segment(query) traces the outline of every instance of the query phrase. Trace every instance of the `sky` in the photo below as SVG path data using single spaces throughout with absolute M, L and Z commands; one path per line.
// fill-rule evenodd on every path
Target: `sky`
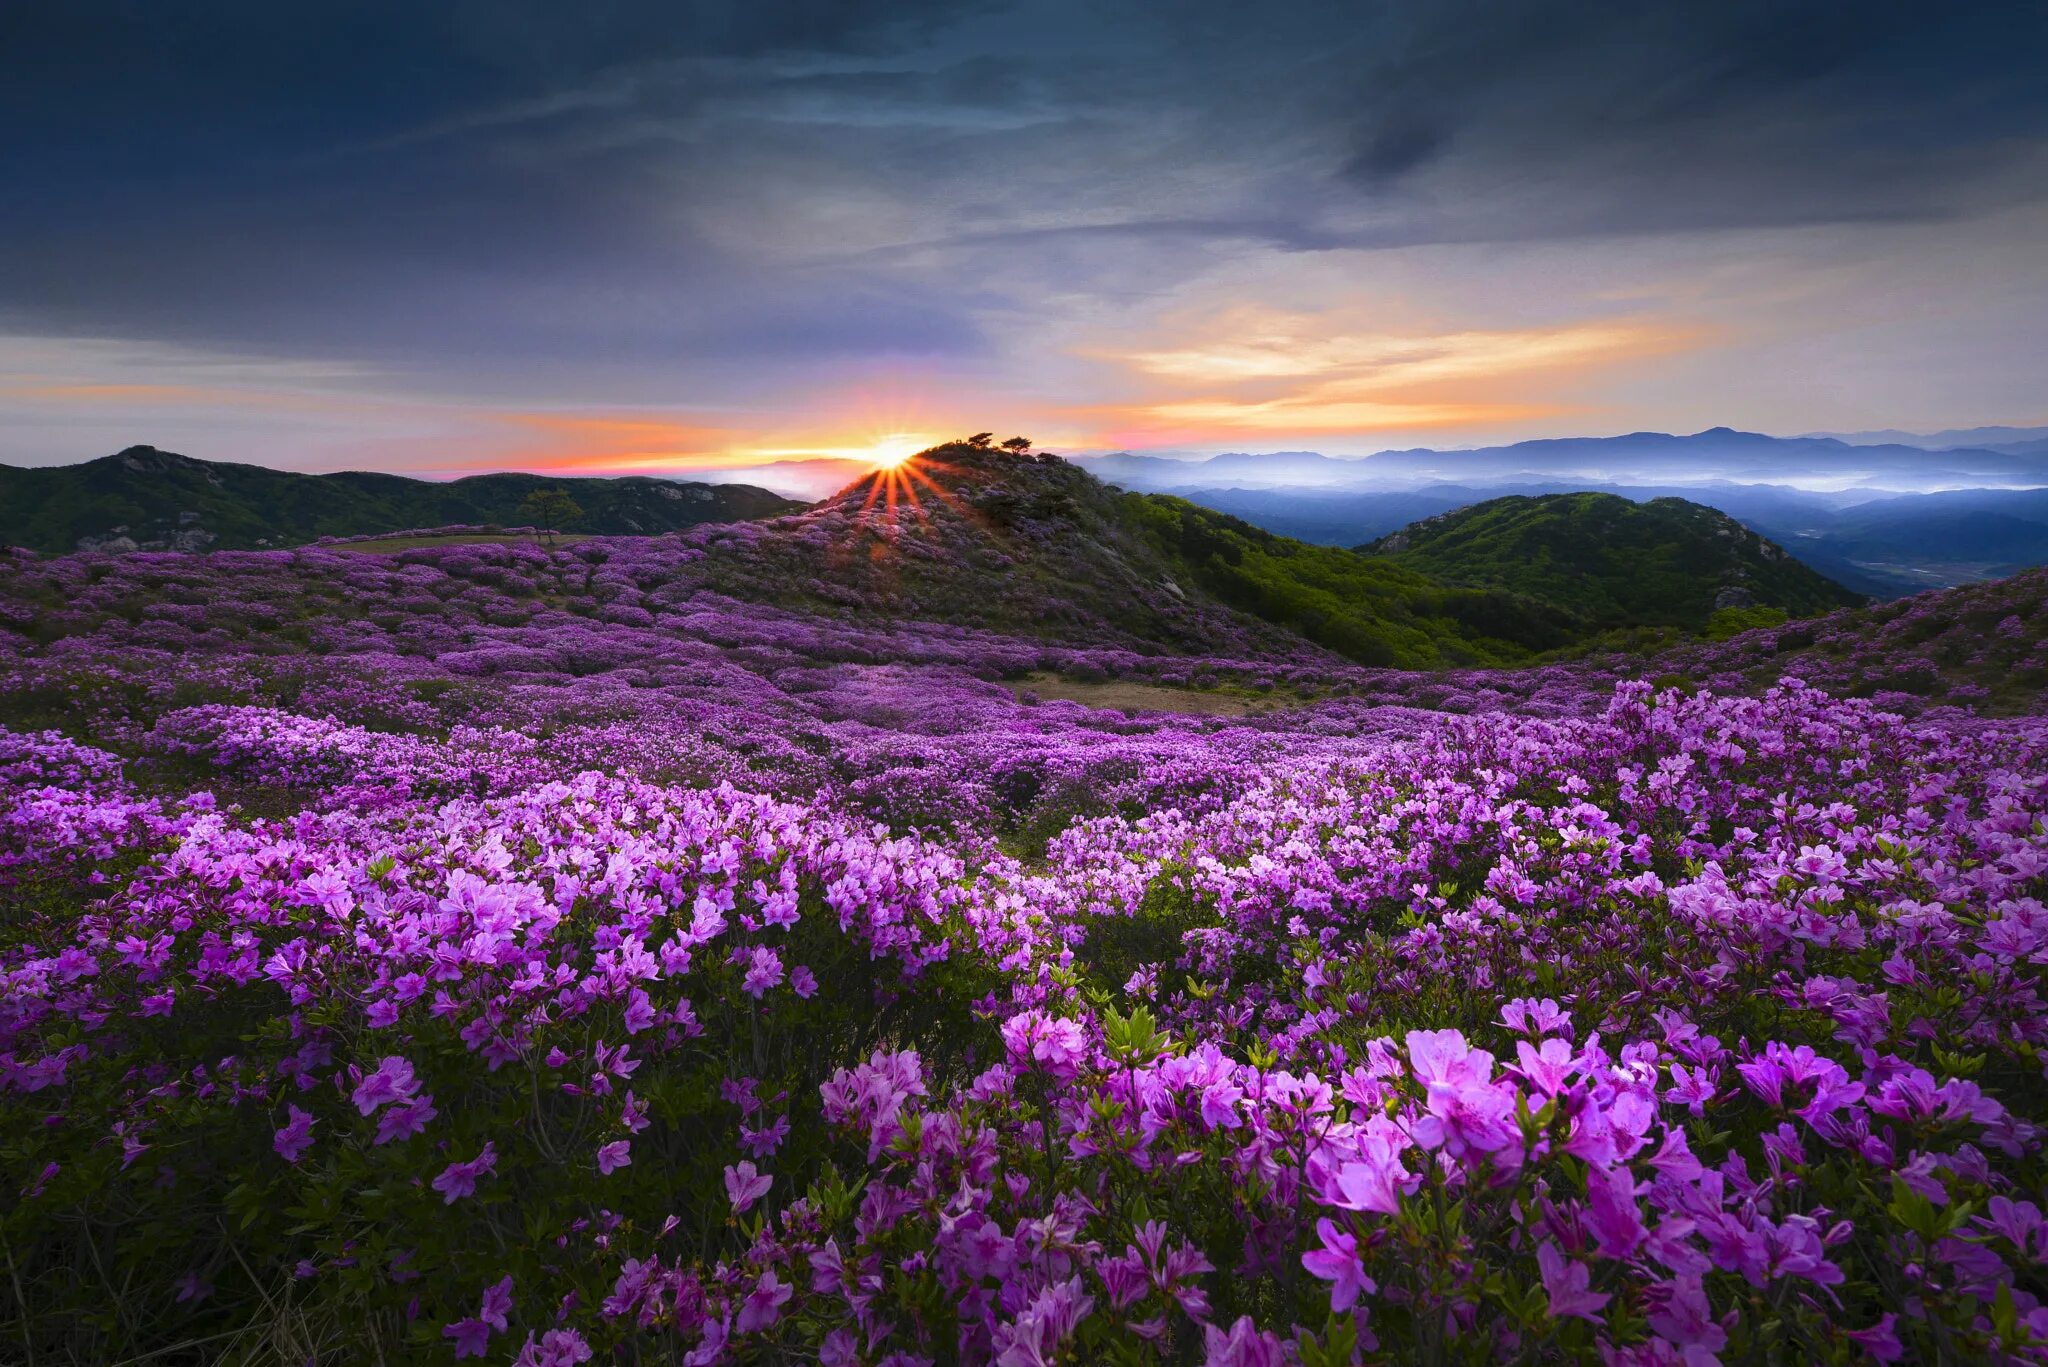
M 1347 0 L 1343 3 L 841 0 L 460 0 L 68 1 L 0 9 L 0 463 L 70 464 L 138 443 L 291 469 L 379 468 L 441 477 L 491 469 L 677 474 L 890 451 L 988 427 L 1061 451 L 1364 451 L 1722 425 L 1781 433 L 2048 421 L 2048 5 L 1771 0 Z

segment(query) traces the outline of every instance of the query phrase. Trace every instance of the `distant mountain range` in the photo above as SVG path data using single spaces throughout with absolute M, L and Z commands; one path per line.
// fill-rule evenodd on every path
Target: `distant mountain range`
M 2048 453 L 1965 446 L 1937 448 L 1900 442 L 1853 442 L 1829 436 L 1778 437 L 1720 427 L 1688 435 L 1642 432 L 1613 437 L 1545 439 L 1471 450 L 1404 449 L 1357 457 L 1333 457 L 1314 452 L 1228 453 L 1205 459 L 1183 460 L 1118 453 L 1081 459 L 1089 469 L 1124 486 L 1163 493 L 1212 488 L 1342 487 L 1362 490 L 1412 488 L 1425 483 L 1569 479 L 1613 483 L 1771 483 L 1822 491 L 1917 492 L 1959 487 L 2030 487 L 2048 485 Z M 2034 432 L 2034 437 L 2004 443 L 2027 449 L 2048 432 L 2029 429 L 1987 429 L 2000 434 Z
M 1966 429 L 1949 429 L 1934 433 L 1918 434 L 1892 429 L 1847 433 L 1814 433 L 1807 436 L 1837 439 L 1853 445 L 1894 444 L 1918 447 L 1929 450 L 1944 450 L 1956 448 L 1974 448 L 2014 454 L 2030 454 L 2048 451 L 2048 428 L 2032 427 L 1991 426 Z
M 1806 565 L 1859 592 L 1885 597 L 2001 576 L 2048 562 L 2048 428 L 1976 428 L 1924 435 L 1878 432 L 1784 438 L 1718 428 L 1689 435 L 1642 433 L 1618 437 L 1535 441 L 1471 451 L 1402 450 L 1349 459 L 1296 450 L 1184 460 L 1125 454 L 1081 458 L 1086 467 L 1127 489 L 1174 493 L 1285 535 L 1336 546 L 1368 542 L 1414 520 L 1504 495 L 1606 492 L 1641 502 L 1675 495 L 1715 508 L 1784 545 Z
M 0 466 L 0 542 L 50 553 L 81 549 L 245 549 L 302 544 L 324 536 L 350 536 L 452 525 L 523 525 L 520 505 L 535 489 L 560 488 L 583 510 L 576 529 L 601 534 L 655 533 L 784 513 L 803 505 L 760 488 L 644 478 L 567 478 L 526 474 L 485 474 L 442 483 L 368 471 L 312 475 L 200 460 L 139 445 L 81 465 L 30 469 Z

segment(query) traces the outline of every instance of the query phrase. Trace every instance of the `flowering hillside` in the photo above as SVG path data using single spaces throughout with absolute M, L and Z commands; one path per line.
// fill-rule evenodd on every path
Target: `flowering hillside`
M 1760 1362 L 2047 1361 L 2048 917 L 2048 574 L 1632 657 L 1454 674 L 1366 669 L 1176 582 L 1160 540 L 1103 541 L 1066 510 L 1008 506 L 985 490 L 978 518 L 1024 529 L 988 550 L 952 535 L 942 564 L 862 502 L 668 538 L 405 550 L 6 558 L 0 577 L 0 1355 L 20 1361 L 942 1363 Z M 1004 686 L 1036 673 L 1260 700 L 1243 716 L 1098 711 Z M 1028 537 L 1083 558 L 1000 573 Z

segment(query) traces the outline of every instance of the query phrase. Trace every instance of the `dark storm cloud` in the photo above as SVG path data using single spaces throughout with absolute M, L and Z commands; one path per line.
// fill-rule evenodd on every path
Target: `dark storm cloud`
M 2039 76 L 2048 53 L 2048 8 L 2037 4 L 1784 3 L 1778 0 L 1707 4 L 1645 4 L 1632 0 L 1496 0 L 1475 4 L 1451 2 L 1414 7 L 1384 31 L 1384 44 L 1359 82 L 1351 156 L 1343 173 L 1369 191 L 1390 192 L 1391 183 L 1440 171 L 1448 182 L 1537 178 L 1555 191 L 1547 207 L 1515 203 L 1529 233 L 1654 231 L 1925 216 L 1951 210 L 1957 187 L 2037 148 L 2048 127 L 2048 84 Z M 2038 193 L 2038 183 L 1992 193 Z M 1483 219 L 1483 195 L 1466 204 Z
M 845 358 L 915 356 L 972 364 L 995 346 L 988 318 L 1027 316 L 1039 297 L 1156 289 L 1235 252 L 1535 239 L 1926 217 L 2037 191 L 2017 175 L 2046 132 L 2041 5 L 1616 4 L 1601 0 L 1434 0 L 1427 4 L 1185 4 L 723 3 L 90 3 L 7 7 L 0 31 L 0 322 L 27 331 L 139 337 L 285 354 L 359 357 L 422 377 L 548 363 L 634 388 L 649 373 L 814 372 Z

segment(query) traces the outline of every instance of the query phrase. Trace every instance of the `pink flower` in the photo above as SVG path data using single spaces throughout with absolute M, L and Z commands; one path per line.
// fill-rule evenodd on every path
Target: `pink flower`
M 742 982 L 742 990 L 757 1000 L 783 981 L 784 968 L 776 950 L 763 946 L 756 946 L 749 953 L 750 962 Z
M 1390 1214 L 1399 1213 L 1401 1196 L 1413 1185 L 1414 1178 L 1401 1163 L 1400 1154 L 1409 1141 L 1385 1116 L 1373 1116 L 1355 1140 L 1357 1158 L 1343 1160 L 1324 1179 L 1317 1198 L 1325 1204 L 1345 1209 Z
M 772 1184 L 772 1175 L 758 1173 L 752 1161 L 742 1161 L 737 1165 L 724 1168 L 724 1183 L 735 1213 L 743 1213 L 768 1192 Z
M 1349 1310 L 1361 1293 L 1369 1295 L 1377 1291 L 1376 1281 L 1364 1273 L 1355 1236 L 1338 1230 L 1329 1218 L 1318 1218 L 1316 1229 L 1324 1247 L 1304 1253 L 1301 1257 L 1302 1266 L 1313 1276 L 1331 1282 L 1330 1302 L 1332 1314 L 1342 1314 Z
M 790 983 L 792 990 L 799 998 L 808 999 L 818 991 L 818 983 L 812 971 L 806 966 L 798 966 L 791 972 Z
M 631 1164 L 630 1141 L 622 1139 L 610 1142 L 600 1147 L 597 1153 L 597 1165 L 601 1175 L 609 1175 L 618 1169 Z
M 288 1124 L 274 1132 L 273 1148 L 287 1163 L 297 1163 L 312 1143 L 311 1130 L 316 1121 L 309 1113 L 294 1105 L 288 1105 Z
M 1086 1033 L 1079 1023 L 1068 1019 L 1051 1017 L 1038 1009 L 1018 1013 L 1004 1022 L 1002 1032 L 1006 1050 L 1012 1064 L 1021 1068 L 1037 1065 L 1056 1079 L 1066 1080 L 1075 1076 L 1087 1056 L 1088 1046 Z
M 1530 1086 L 1547 1097 L 1555 1096 L 1563 1089 L 1576 1067 L 1574 1051 L 1567 1042 L 1551 1037 L 1535 1047 L 1525 1040 L 1517 1043 L 1519 1070 Z
M 1500 1020 L 1509 1029 L 1539 1037 L 1550 1034 L 1570 1034 L 1570 1012 L 1560 1008 L 1554 999 L 1517 998 L 1506 1003 L 1502 1008 Z

